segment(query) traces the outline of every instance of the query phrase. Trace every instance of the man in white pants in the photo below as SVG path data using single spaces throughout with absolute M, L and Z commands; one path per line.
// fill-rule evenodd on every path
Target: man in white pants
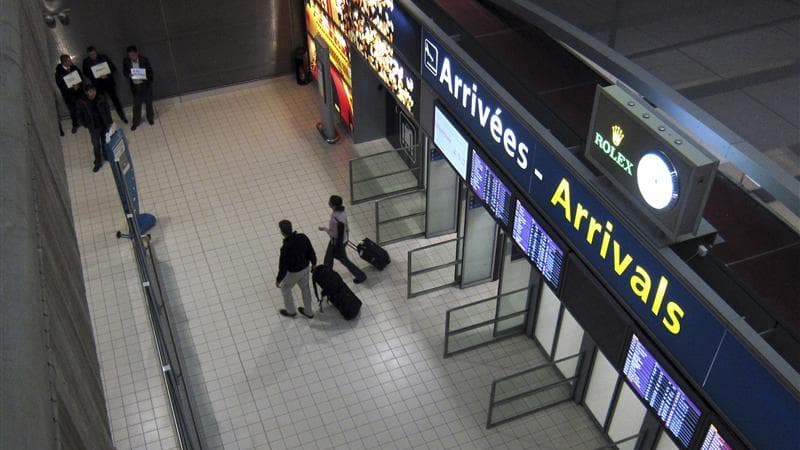
M 280 250 L 279 269 L 276 282 L 276 286 L 280 288 L 283 295 L 285 308 L 278 311 L 281 315 L 292 318 L 297 315 L 297 311 L 305 317 L 310 319 L 314 317 L 309 282 L 310 267 L 316 266 L 317 261 L 315 252 L 312 245 L 306 235 L 293 231 L 291 222 L 287 220 L 281 220 L 278 225 L 284 239 L 283 244 Z M 292 294 L 292 289 L 297 283 L 300 288 L 304 305 L 296 310 Z

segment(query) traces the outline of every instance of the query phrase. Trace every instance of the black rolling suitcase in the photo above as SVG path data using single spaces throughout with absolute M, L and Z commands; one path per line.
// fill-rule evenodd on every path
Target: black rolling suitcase
M 358 297 L 352 292 L 348 286 L 344 285 L 342 289 L 328 297 L 329 302 L 333 304 L 346 320 L 351 320 L 356 317 L 359 313 L 362 303 Z
M 350 320 L 357 316 L 360 310 L 362 303 L 352 292 L 344 282 L 339 274 L 333 270 L 322 265 L 319 265 L 314 268 L 312 275 L 312 282 L 314 289 L 315 295 L 319 303 L 319 310 L 323 311 L 322 303 L 325 298 L 337 308 L 346 320 Z M 321 290 L 321 292 L 318 291 L 318 285 Z
M 359 255 L 364 261 L 366 261 L 379 270 L 383 270 L 391 261 L 387 251 L 379 245 L 366 237 L 363 241 L 356 245 L 350 242 L 348 243 Z

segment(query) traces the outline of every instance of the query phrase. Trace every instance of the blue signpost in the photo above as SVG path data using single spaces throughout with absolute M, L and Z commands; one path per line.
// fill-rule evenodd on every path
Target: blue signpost
M 106 158 L 111 164 L 115 182 L 125 214 L 132 214 L 136 217 L 140 233 L 145 233 L 156 224 L 156 218 L 153 214 L 139 212 L 138 193 L 133 164 L 127 141 L 121 129 L 116 129 L 110 137 L 105 147 Z M 122 233 L 118 231 L 117 237 L 123 237 Z M 133 229 L 128 231 L 132 233 Z

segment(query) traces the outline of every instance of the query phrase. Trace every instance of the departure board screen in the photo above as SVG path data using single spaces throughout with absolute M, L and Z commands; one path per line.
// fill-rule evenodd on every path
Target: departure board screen
M 537 267 L 547 280 L 557 289 L 560 282 L 564 257 L 564 252 L 535 220 L 531 213 L 517 199 L 512 235 L 516 243 L 521 247 L 528 257 Z
M 504 226 L 509 226 L 511 221 L 512 207 L 512 193 L 504 183 L 499 179 L 495 173 L 478 154 L 476 150 L 472 149 L 472 164 L 470 174 L 470 186 L 478 198 L 485 202 L 495 218 L 499 220 Z
M 732 450 L 733 448 L 724 440 L 715 426 L 711 424 L 702 445 L 701 450 Z
M 668 429 L 686 446 L 688 446 L 701 415 L 699 410 L 690 400 L 642 344 L 636 335 L 633 335 L 624 366 L 623 372 L 640 396 L 652 407 Z

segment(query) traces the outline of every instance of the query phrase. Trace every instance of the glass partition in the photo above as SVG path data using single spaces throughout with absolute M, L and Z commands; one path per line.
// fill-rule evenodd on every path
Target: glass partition
M 457 173 L 440 155 L 436 149 L 431 147 L 429 152 L 427 194 L 428 212 L 426 219 L 426 236 L 431 237 L 456 231 L 458 211 L 459 178 Z
M 419 190 L 377 200 L 375 204 L 376 242 L 382 245 L 418 236 L 424 235 L 425 231 L 426 197 L 425 191 Z
M 528 309 L 524 307 L 518 310 L 508 309 L 504 315 L 496 315 L 500 305 L 509 298 L 513 298 L 519 294 L 526 292 L 528 288 L 492 297 L 448 310 L 445 325 L 445 357 L 461 352 L 479 347 L 524 332 L 524 327 L 517 327 L 514 333 L 509 332 L 499 335 L 494 332 L 499 323 L 525 317 Z
M 407 299 L 458 284 L 456 274 L 461 261 L 457 256 L 460 239 L 451 239 L 445 241 L 411 250 L 408 254 L 408 266 Z
M 496 315 L 501 317 L 521 311 L 526 311 L 528 307 L 531 289 L 534 280 L 532 267 L 521 252 L 517 252 L 510 238 L 506 237 L 503 241 L 504 245 L 503 255 L 501 266 L 499 289 L 501 294 Z M 519 328 L 525 326 L 527 315 L 523 314 L 497 321 L 494 333 L 496 335 L 502 335 L 509 332 L 515 332 Z
M 409 165 L 408 160 L 401 155 L 409 151 L 418 152 L 418 146 L 399 148 L 357 158 L 350 160 L 349 165 L 351 197 L 351 203 L 355 204 L 413 190 L 421 189 L 424 184 L 423 164 Z
M 572 400 L 574 389 L 577 379 L 577 371 L 565 376 L 563 369 L 570 366 L 579 367 L 582 354 L 578 353 L 563 359 L 541 365 L 495 381 L 492 386 L 487 429 L 520 417 L 537 412 L 560 403 Z
M 461 277 L 461 286 L 465 287 L 491 280 L 493 275 L 498 226 L 491 215 L 481 204 L 469 190 L 465 214 L 463 262 Z

